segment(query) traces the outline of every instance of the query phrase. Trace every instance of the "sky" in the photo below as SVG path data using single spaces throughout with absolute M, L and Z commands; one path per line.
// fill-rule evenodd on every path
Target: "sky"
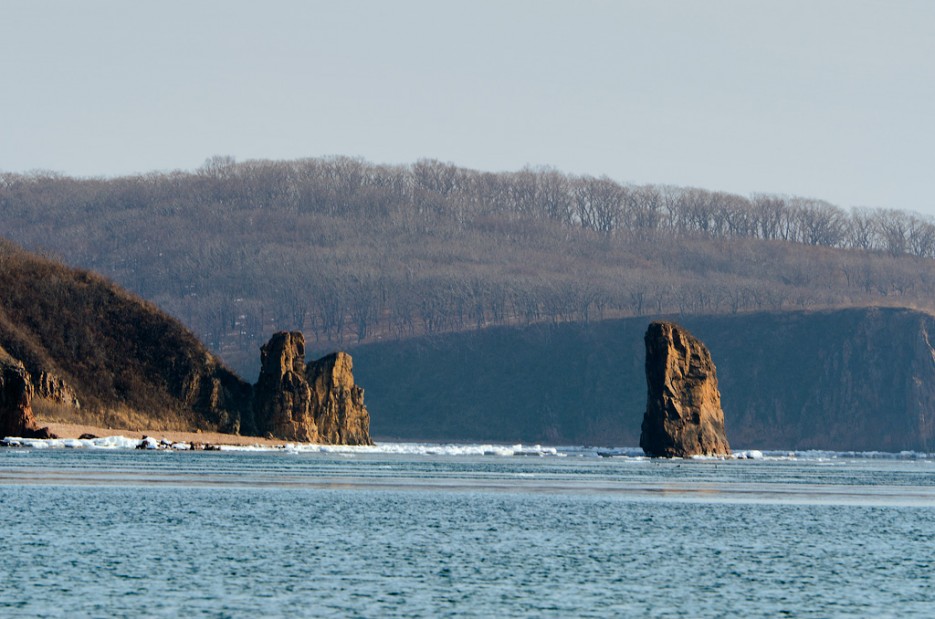
M 935 0 L 474 0 L 468 1 L 160 0 L 3 0 L 0 9 L 0 172 L 50 170 L 78 176 L 110 176 L 200 167 L 210 156 L 227 155 L 241 161 L 347 155 L 378 163 L 411 163 L 426 157 L 491 172 L 546 165 L 573 174 L 606 175 L 621 182 L 683 185 L 741 193 L 767 192 L 823 199 L 843 207 L 866 206 L 913 210 L 935 216 L 935 195 L 928 183 L 935 174 Z

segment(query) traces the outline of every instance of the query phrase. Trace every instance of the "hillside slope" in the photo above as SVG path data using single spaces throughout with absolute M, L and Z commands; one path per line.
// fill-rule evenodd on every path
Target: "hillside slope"
M 26 252 L 5 241 L 0 241 L 0 354 L 23 362 L 37 390 L 34 408 L 40 420 L 72 421 L 110 427 L 164 429 L 200 429 L 237 432 L 243 420 L 249 422 L 248 408 L 251 387 L 223 366 L 186 328 L 160 310 L 98 276 Z
M 427 160 L 395 167 L 338 157 L 289 161 L 210 160 L 199 171 L 146 174 L 112 179 L 76 178 L 53 174 L 0 174 L 0 234 L 33 251 L 53 252 L 66 263 L 98 272 L 176 316 L 242 376 L 256 376 L 258 348 L 276 331 L 304 331 L 315 350 L 341 348 L 351 344 L 508 326 L 670 314 L 716 314 L 870 306 L 914 307 L 935 312 L 935 220 L 920 215 L 882 209 L 846 211 L 816 199 L 762 194 L 743 196 L 689 187 L 639 186 L 545 169 L 490 173 Z
M 637 445 L 646 399 L 643 336 L 650 319 L 636 318 L 591 323 L 494 329 L 393 343 L 364 345 L 353 349 L 359 380 L 367 385 L 371 406 L 380 412 L 372 427 L 375 436 L 448 440 L 541 441 L 570 444 Z M 935 358 L 929 334 L 935 332 L 935 317 L 906 309 L 861 308 L 832 311 L 685 317 L 678 320 L 708 345 L 717 366 L 728 437 L 736 449 L 935 450 Z

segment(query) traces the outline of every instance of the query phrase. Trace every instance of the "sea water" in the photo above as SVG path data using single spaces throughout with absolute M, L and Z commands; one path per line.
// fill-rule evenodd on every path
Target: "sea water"
M 9 448 L 0 450 L 0 616 L 5 617 L 332 617 L 932 617 L 935 611 L 935 459 L 927 454 L 748 453 L 753 459 L 656 461 L 635 456 L 639 451 L 511 446 L 384 445 L 377 449 L 292 449 L 209 452 L 106 449 Z

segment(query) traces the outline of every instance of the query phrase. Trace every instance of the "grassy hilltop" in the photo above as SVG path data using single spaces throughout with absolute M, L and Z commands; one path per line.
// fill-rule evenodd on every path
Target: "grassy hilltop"
M 238 430 L 243 404 L 248 402 L 250 388 L 209 352 L 187 328 L 154 306 L 93 273 L 64 266 L 59 262 L 28 253 L 5 241 L 0 241 L 0 351 L 24 363 L 37 389 L 36 412 L 40 419 L 66 421 L 121 428 Z

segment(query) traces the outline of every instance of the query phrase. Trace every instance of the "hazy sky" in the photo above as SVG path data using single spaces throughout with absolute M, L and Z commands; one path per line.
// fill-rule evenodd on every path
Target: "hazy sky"
M 345 1 L 3 0 L 0 6 L 0 171 L 46 169 L 84 176 L 109 176 L 154 170 L 194 169 L 211 155 L 279 159 L 341 154 L 383 163 L 406 163 L 429 157 L 487 171 L 514 170 L 527 165 L 550 165 L 567 172 L 609 176 L 620 181 L 688 185 L 745 193 L 763 191 L 823 198 L 842 206 L 885 206 L 935 213 L 935 23 L 935 0 L 861 0 L 429 1 Z

